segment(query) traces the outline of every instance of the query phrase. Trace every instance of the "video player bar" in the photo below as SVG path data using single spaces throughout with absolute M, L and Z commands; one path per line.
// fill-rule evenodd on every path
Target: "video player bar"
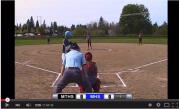
M 152 108 L 150 109 L 157 108 L 163 108 L 165 109 L 170 108 L 175 109 L 179 109 L 179 100 L 174 99 L 158 100 L 114 100 L 99 100 L 91 99 L 90 97 L 90 100 L 76 99 L 51 99 L 47 100 L 37 99 L 26 100 L 12 99 L 11 98 L 9 102 L 5 101 L 6 102 L 1 102 L 1 107 L 4 108 L 42 108 Z M 85 97 L 88 98 L 88 95 Z M 105 96 L 104 97 L 105 99 Z
M 104 93 L 106 94 L 102 93 L 87 93 L 71 94 L 67 93 L 69 94 L 56 93 L 58 94 L 53 94 L 53 99 L 70 99 L 85 100 L 117 100 L 130 99 L 128 100 L 132 99 L 132 94 L 118 93 Z

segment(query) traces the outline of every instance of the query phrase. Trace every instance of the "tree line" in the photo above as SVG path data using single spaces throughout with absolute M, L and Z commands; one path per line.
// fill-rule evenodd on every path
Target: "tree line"
M 73 32 L 73 35 L 77 36 L 81 36 L 86 35 L 89 31 L 92 35 L 97 36 L 107 36 L 111 35 L 112 36 L 119 35 L 138 34 L 139 32 L 143 32 L 144 34 L 151 35 L 167 35 L 168 26 L 167 22 L 165 22 L 161 25 L 160 26 L 156 23 L 152 24 L 151 20 L 150 19 L 150 14 L 148 10 L 144 5 L 140 4 L 129 4 L 125 6 L 124 6 L 122 10 L 122 14 L 120 15 L 119 22 L 116 23 L 107 21 L 101 16 L 98 21 L 91 22 L 87 24 L 84 25 L 80 24 L 76 25 L 72 24 L 71 27 L 67 27 L 62 25 L 58 25 L 56 21 L 53 22 L 52 21 L 50 26 L 47 26 L 45 21 L 45 19 L 41 25 L 38 20 L 35 22 L 32 16 L 28 19 L 26 23 L 22 25 L 20 24 L 16 24 L 15 27 L 15 32 L 18 33 L 34 33 L 44 35 L 52 35 L 54 34 L 63 35 L 63 33 L 67 30 L 69 30 Z

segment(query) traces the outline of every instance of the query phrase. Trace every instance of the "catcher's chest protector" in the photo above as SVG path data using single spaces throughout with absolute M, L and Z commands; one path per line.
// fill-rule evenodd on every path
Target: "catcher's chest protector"
M 85 64 L 84 68 L 85 72 L 88 72 L 86 73 L 90 76 L 94 76 L 97 75 L 96 66 L 95 62 L 91 62 L 86 64 Z

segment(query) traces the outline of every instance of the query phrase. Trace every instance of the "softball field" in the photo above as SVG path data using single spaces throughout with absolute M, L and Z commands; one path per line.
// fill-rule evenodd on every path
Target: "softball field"
M 123 43 L 93 43 L 93 50 L 89 50 L 93 55 L 93 61 L 97 62 L 98 70 L 98 75 L 102 82 L 101 89 L 101 93 L 108 93 L 112 92 L 117 93 L 132 93 L 134 99 L 167 99 L 167 45 L 157 44 L 144 44 L 141 46 L 137 44 Z M 55 85 L 55 81 L 60 71 L 61 65 L 61 44 L 51 44 L 47 45 L 32 45 L 16 46 L 15 49 L 15 95 L 16 99 L 51 99 L 52 93 L 52 89 Z M 62 91 L 66 93 L 68 92 L 73 93 L 79 93 L 79 87 L 75 84 L 70 84 Z M 82 52 L 85 53 L 87 50 L 87 44 L 83 43 L 79 43 Z

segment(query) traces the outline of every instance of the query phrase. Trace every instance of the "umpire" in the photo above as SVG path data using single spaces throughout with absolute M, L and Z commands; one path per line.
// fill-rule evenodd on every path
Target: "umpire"
M 85 92 L 89 93 L 92 92 L 92 89 L 87 78 L 87 73 L 86 75 L 84 71 L 83 73 L 83 65 L 86 63 L 84 55 L 80 52 L 80 48 L 79 47 L 76 43 L 72 43 L 70 49 L 70 51 L 64 55 L 64 58 L 62 59 L 61 76 L 62 77 L 57 80 L 57 85 L 54 89 L 53 91 L 54 95 L 56 93 L 61 93 L 64 88 L 70 83 L 78 83 L 76 84 L 81 85 L 85 88 Z

